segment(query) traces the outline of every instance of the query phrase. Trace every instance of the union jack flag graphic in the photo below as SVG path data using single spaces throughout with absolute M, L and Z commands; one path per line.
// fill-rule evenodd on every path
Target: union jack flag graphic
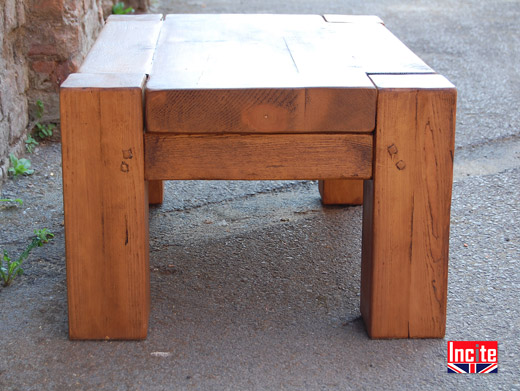
M 448 341 L 447 358 L 447 373 L 465 373 L 469 374 L 486 373 L 498 373 L 498 341 Z
M 447 373 L 498 373 L 498 364 L 467 364 L 461 363 L 463 364 L 458 364 L 448 363 L 447 368 Z

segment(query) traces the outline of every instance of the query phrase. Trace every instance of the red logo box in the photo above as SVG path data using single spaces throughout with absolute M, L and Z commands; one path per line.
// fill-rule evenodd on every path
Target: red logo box
M 498 373 L 498 341 L 448 341 L 447 348 L 447 373 Z

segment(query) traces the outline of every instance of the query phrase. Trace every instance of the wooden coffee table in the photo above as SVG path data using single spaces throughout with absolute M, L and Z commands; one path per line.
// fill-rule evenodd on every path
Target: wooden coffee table
M 450 210 L 455 121 L 456 89 L 443 76 L 437 74 L 391 34 L 377 17 L 328 15 L 143 15 L 135 16 L 111 16 L 78 73 L 70 75 L 61 87 L 61 118 L 67 273 L 70 339 L 138 339 L 146 337 L 150 307 L 149 278 L 148 204 L 163 202 L 163 180 L 219 179 L 226 180 L 320 180 L 320 190 L 324 204 L 363 204 L 361 310 L 370 338 L 441 338 L 445 334 Z

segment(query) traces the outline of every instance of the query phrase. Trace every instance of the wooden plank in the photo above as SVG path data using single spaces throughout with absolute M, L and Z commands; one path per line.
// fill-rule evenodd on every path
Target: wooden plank
M 148 206 L 146 200 L 144 172 L 142 92 L 145 75 L 124 75 L 116 82 L 117 75 L 91 75 L 83 74 L 74 76 L 63 84 L 60 93 L 63 178 L 68 301 L 69 305 L 69 334 L 71 339 L 138 339 L 146 337 L 149 311 L 148 218 Z M 107 79 L 112 82 L 106 88 L 98 88 Z M 87 87 L 91 83 L 97 87 Z
M 372 170 L 372 136 L 355 134 L 287 135 L 183 135 L 152 133 L 145 133 L 145 176 L 147 180 L 201 179 L 246 180 L 277 180 L 359 178 L 370 178 Z
M 246 40 L 255 39 L 260 42 L 269 36 L 287 35 L 300 32 L 305 27 L 310 30 L 316 31 L 327 25 L 321 15 L 261 14 L 170 14 L 165 16 L 165 26 L 168 26 L 169 35 L 168 40 L 172 41 L 211 42 Z
M 196 133 L 265 132 L 270 133 L 293 129 L 302 129 L 304 120 L 300 108 L 305 106 L 305 90 L 274 90 L 270 89 L 248 90 L 174 90 L 154 91 L 146 90 L 146 113 L 147 131 L 152 132 Z
M 359 179 L 348 179 L 346 180 L 323 180 L 319 181 L 319 191 L 321 196 L 321 200 L 324 205 L 363 205 L 363 180 Z
M 349 38 L 337 33 L 319 16 L 269 15 L 169 15 L 164 24 L 157 48 L 152 71 L 146 90 L 147 129 L 152 132 L 199 133 L 260 133 L 371 132 L 374 128 L 376 91 L 365 72 L 357 66 L 351 53 L 341 48 Z
M 454 90 L 456 87 L 443 76 L 438 74 L 412 74 L 408 75 L 371 75 L 370 78 L 376 85 L 380 89 L 403 91 L 403 89 L 424 90 L 422 89 L 435 90 L 443 89 Z
M 376 23 L 385 24 L 379 17 L 372 15 L 348 15 L 328 14 L 323 15 L 326 22 L 332 23 Z
M 79 73 L 89 73 L 93 74 L 100 73 L 150 73 L 155 49 L 162 23 L 158 15 L 151 15 L 146 17 L 137 16 L 111 17 L 102 30 L 98 38 L 79 69 Z
M 353 132 L 364 133 L 373 132 L 375 125 L 375 121 L 376 101 L 377 95 L 375 90 L 364 88 L 353 88 L 346 89 L 331 88 L 310 88 L 306 90 L 304 113 L 305 122 L 303 127 L 303 131 L 312 133 L 325 131 L 332 132 Z
M 414 75 L 386 75 L 371 78 L 379 89 L 377 122 L 374 151 L 374 179 L 365 182 L 364 199 L 361 310 L 370 336 L 374 338 L 442 338 L 445 334 L 449 232 L 454 142 L 456 89 L 443 78 L 437 75 L 418 77 Z
M 345 49 L 351 51 L 357 60 L 357 65 L 368 74 L 397 74 L 420 73 L 434 73 L 434 71 L 382 24 L 374 23 L 338 23 L 332 25 L 340 26 L 345 30 L 344 34 L 350 38 L 348 45 Z
M 163 20 L 163 14 L 149 14 L 127 15 L 117 14 L 113 14 L 108 17 L 106 21 L 107 23 L 116 21 L 120 22 L 147 21 L 155 21 L 155 22 Z
M 151 180 L 153 181 L 147 181 L 148 185 L 148 203 L 151 205 L 162 204 L 164 199 L 164 185 L 163 181 L 155 181 Z
M 186 89 L 155 91 L 147 90 L 146 97 L 147 131 L 154 132 L 197 133 L 287 133 L 346 132 L 371 132 L 375 125 L 375 90 L 359 88 L 344 89 L 278 89 L 190 90 Z
M 145 76 L 142 74 L 133 74 L 129 73 L 123 74 L 117 74 L 105 73 L 99 74 L 77 73 L 73 73 L 68 76 L 66 80 L 62 83 L 61 88 L 66 89 L 126 89 L 130 86 L 134 86 Z

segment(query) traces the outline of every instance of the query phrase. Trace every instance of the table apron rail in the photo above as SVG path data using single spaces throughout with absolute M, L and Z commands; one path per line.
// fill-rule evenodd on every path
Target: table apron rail
M 187 135 L 156 133 L 145 133 L 145 180 L 274 180 L 359 179 L 371 179 L 372 172 L 373 136 L 369 134 L 288 134 L 258 135 L 254 134 L 244 135 L 229 134 L 221 135 Z

